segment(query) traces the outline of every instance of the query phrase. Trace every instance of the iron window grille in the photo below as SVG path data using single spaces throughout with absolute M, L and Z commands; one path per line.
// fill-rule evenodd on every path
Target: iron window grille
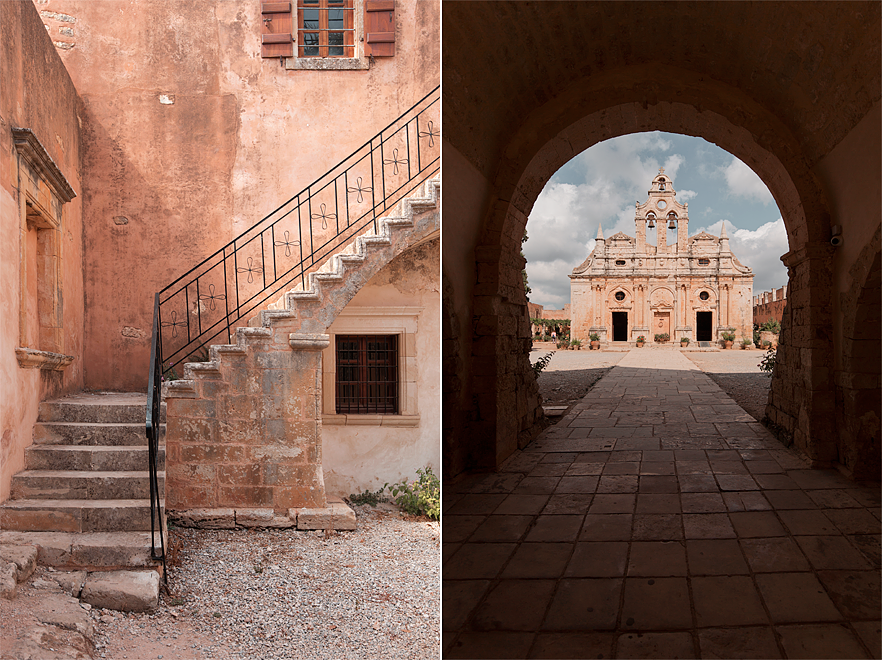
M 354 8 L 351 0 L 300 0 L 297 5 L 298 25 L 298 57 L 354 57 Z
M 336 414 L 399 414 L 398 335 L 337 335 L 336 340 Z

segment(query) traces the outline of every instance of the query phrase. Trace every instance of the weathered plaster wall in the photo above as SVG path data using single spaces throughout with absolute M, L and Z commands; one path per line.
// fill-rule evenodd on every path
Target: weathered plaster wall
M 384 484 L 398 482 L 403 478 L 414 479 L 416 469 L 429 465 L 437 476 L 440 468 L 440 442 L 439 433 L 441 414 L 440 373 L 440 241 L 435 239 L 417 246 L 395 258 L 369 281 L 356 295 L 345 310 L 350 313 L 358 312 L 358 308 L 407 307 L 415 308 L 417 328 L 414 365 L 416 369 L 418 426 L 410 427 L 324 424 L 322 442 L 324 480 L 327 494 L 344 496 L 366 490 L 376 490 Z M 333 351 L 334 337 L 344 319 L 339 317 L 330 327 L 331 347 L 325 351 L 324 360 Z M 333 384 L 325 375 L 325 405 L 333 403 Z
M 17 159 L 11 132 L 12 127 L 31 128 L 77 194 L 81 194 L 81 152 L 80 123 L 83 109 L 81 100 L 31 1 L 5 1 L 0 3 L 0 177 L 0 343 L 0 502 L 8 497 L 11 476 L 24 468 L 24 450 L 32 441 L 32 430 L 40 400 L 81 388 L 83 381 L 83 361 L 82 200 L 79 196 L 64 206 L 62 247 L 63 331 L 63 352 L 76 358 L 63 372 L 19 368 L 15 350 L 20 344 L 19 324 L 20 304 L 20 226 Z
M 86 104 L 85 211 L 91 220 L 85 234 L 87 310 L 86 383 L 92 387 L 136 390 L 146 386 L 153 294 L 327 171 L 438 84 L 440 15 L 438 2 L 396 2 L 396 56 L 376 59 L 368 71 L 286 71 L 276 59 L 260 59 L 260 2 L 229 2 L 221 0 L 145 0 L 136 4 L 123 0 L 50 0 L 39 6 L 54 37 L 66 42 L 60 52 Z

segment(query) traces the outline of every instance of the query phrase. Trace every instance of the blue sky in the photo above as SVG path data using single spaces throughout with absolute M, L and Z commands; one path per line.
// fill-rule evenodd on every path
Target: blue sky
M 606 238 L 619 231 L 634 236 L 634 202 L 645 202 L 652 179 L 662 166 L 671 180 L 679 202 L 689 202 L 689 236 L 704 230 L 719 236 L 721 222 L 725 220 L 731 248 L 736 257 L 754 271 L 754 294 L 779 287 L 787 282 L 786 269 L 779 259 L 788 249 L 786 233 L 780 212 L 766 186 L 747 166 L 729 153 L 702 139 L 669 133 L 653 132 L 627 135 L 597 144 L 568 162 L 553 176 L 537 199 L 527 223 L 529 239 L 524 245 L 531 301 L 549 308 L 559 308 L 570 301 L 568 274 L 592 251 L 599 223 Z

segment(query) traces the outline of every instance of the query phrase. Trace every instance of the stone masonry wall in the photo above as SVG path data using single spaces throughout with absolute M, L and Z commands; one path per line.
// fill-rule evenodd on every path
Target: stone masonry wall
M 277 327 L 275 334 L 264 328 L 248 330 L 250 351 L 225 354 L 216 376 L 196 380 L 195 398 L 168 398 L 168 417 L 176 422 L 167 426 L 167 506 L 170 510 L 186 508 L 272 507 L 278 514 L 292 507 L 324 507 L 326 502 L 321 467 L 320 382 L 320 341 L 302 349 L 292 350 L 287 332 Z

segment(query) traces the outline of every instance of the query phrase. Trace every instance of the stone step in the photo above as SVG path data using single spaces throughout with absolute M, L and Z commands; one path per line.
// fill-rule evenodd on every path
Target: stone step
M 111 499 L 136 499 L 149 497 L 148 471 L 95 471 L 89 472 L 69 470 L 26 470 L 13 476 L 12 480 L 11 495 L 12 499 Z M 158 485 L 160 492 L 164 492 L 165 472 L 158 472 Z
M 38 563 L 42 565 L 75 569 L 102 570 L 133 568 L 154 568 L 162 563 L 151 559 L 151 532 L 144 531 L 68 533 L 62 532 L 41 532 L 1 531 L 0 536 L 0 544 L 19 545 L 35 545 L 38 549 Z M 156 538 L 157 549 L 160 544 L 158 532 Z
M 143 419 L 136 423 L 94 423 L 72 422 L 39 422 L 35 424 L 33 436 L 35 444 L 46 445 L 62 445 L 125 446 L 147 445 L 146 427 Z M 160 426 L 160 441 L 164 435 L 164 426 Z
M 146 413 L 147 395 L 143 393 L 80 393 L 55 400 L 40 402 L 38 420 L 44 422 L 60 422 L 141 424 L 142 429 L 146 423 Z M 161 411 L 161 422 L 165 419 L 164 404 Z
M 102 446 L 80 445 L 32 445 L 25 450 L 26 470 L 123 471 L 134 471 L 145 470 L 149 468 L 148 446 Z M 157 456 L 159 470 L 165 469 L 165 447 L 160 445 Z
M 146 531 L 150 529 L 150 499 L 91 500 L 75 499 L 56 500 L 50 499 L 20 499 L 7 501 L 0 506 L 0 528 L 7 530 L 42 532 L 100 532 L 123 531 Z M 164 508 L 164 500 L 160 503 Z

